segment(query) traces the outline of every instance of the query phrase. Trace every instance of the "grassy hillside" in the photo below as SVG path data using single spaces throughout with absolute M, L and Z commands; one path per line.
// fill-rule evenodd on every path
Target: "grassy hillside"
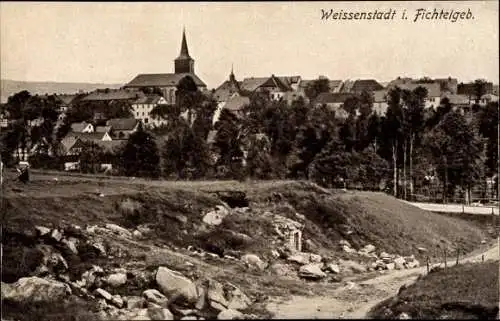
M 429 274 L 414 284 L 404 289 L 395 297 L 382 302 L 371 310 L 370 317 L 379 319 L 395 319 L 403 312 L 408 314 L 413 319 L 436 319 L 440 318 L 459 319 L 495 319 L 498 313 L 499 295 L 499 270 L 498 261 L 491 262 L 471 264 L 472 263 L 451 267 L 446 270 L 441 270 Z
M 356 249 L 370 243 L 376 246 L 377 250 L 404 255 L 418 254 L 417 247 L 427 248 L 430 255 L 440 259 L 444 245 L 451 250 L 459 247 L 464 253 L 473 250 L 486 235 L 479 227 L 459 219 L 424 211 L 381 193 L 329 191 L 307 182 L 251 182 L 247 183 L 227 182 L 160 182 L 140 184 L 113 180 L 99 181 L 74 181 L 35 181 L 23 186 L 12 182 L 7 186 L 3 221 L 8 229 L 22 229 L 38 224 L 53 226 L 68 224 L 90 225 L 112 222 L 131 228 L 139 224 L 149 223 L 154 226 L 158 240 L 181 246 L 194 244 L 207 232 L 201 223 L 204 214 L 222 202 L 210 190 L 244 190 L 251 204 L 250 212 L 227 216 L 223 224 L 215 229 L 215 234 L 227 229 L 250 235 L 255 241 L 246 248 L 240 244 L 238 250 L 263 250 L 269 247 L 271 229 L 266 229 L 263 213 L 270 212 L 297 220 L 296 212 L 305 217 L 304 239 L 309 239 L 319 246 L 318 253 L 332 255 L 340 251 L 338 241 L 346 238 Z M 123 215 L 118 208 L 127 198 L 139 205 L 134 217 Z

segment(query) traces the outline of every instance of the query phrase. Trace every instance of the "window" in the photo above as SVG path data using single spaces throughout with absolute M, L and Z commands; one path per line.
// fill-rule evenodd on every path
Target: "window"
M 148 118 L 145 118 L 144 121 L 147 125 L 148 122 Z
M 142 116 L 144 116 L 144 112 L 142 112 Z

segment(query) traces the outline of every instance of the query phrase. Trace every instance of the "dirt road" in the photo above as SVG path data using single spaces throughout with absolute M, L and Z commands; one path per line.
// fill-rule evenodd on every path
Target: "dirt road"
M 285 318 L 291 319 L 306 318 L 322 319 L 327 318 L 365 318 L 368 311 L 379 302 L 395 295 L 401 286 L 415 282 L 419 275 L 426 273 L 426 266 L 412 269 L 393 271 L 383 275 L 358 283 L 350 283 L 334 291 L 332 296 L 306 297 L 294 297 L 287 301 L 281 302 L 277 299 L 271 302 L 267 305 L 267 309 L 274 314 L 274 318 L 278 319 Z M 484 260 L 499 260 L 499 246 L 497 244 L 482 252 L 477 253 L 460 261 L 461 263 L 468 262 L 480 262 L 484 253 Z M 450 261 L 447 265 L 452 266 L 456 262 Z

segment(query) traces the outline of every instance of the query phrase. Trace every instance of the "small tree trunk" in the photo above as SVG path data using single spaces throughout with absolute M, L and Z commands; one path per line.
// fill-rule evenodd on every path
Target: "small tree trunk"
M 445 163 L 444 161 L 445 167 L 445 179 L 443 189 L 443 203 L 445 203 L 447 202 L 448 184 L 448 170 L 446 158 L 445 159 Z
M 405 139 L 403 143 L 403 173 L 404 195 L 404 199 L 407 200 L 407 180 L 406 171 L 407 153 L 407 140 Z
M 398 185 L 397 178 L 397 141 L 395 141 L 392 146 L 392 150 L 393 170 L 393 193 L 396 198 L 397 196 L 397 189 Z
M 410 181 L 410 198 L 413 199 L 414 191 L 413 171 L 413 146 L 415 137 L 413 133 L 412 136 L 410 140 L 409 161 L 409 165 Z

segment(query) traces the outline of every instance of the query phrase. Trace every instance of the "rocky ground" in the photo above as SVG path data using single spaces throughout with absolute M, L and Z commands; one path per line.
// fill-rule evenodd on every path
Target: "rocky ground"
M 337 195 L 308 183 L 283 183 L 278 186 L 258 185 L 239 193 L 215 193 L 206 185 L 196 189 L 179 190 L 168 188 L 128 185 L 115 188 L 109 183 L 59 183 L 52 182 L 51 193 L 41 193 L 47 182 L 38 182 L 29 187 L 13 187 L 8 197 L 2 232 L 3 258 L 2 280 L 3 320 L 100 320 L 243 319 L 298 316 L 309 317 L 335 317 L 356 316 L 366 305 L 390 295 L 424 266 L 423 258 L 436 256 L 426 236 L 400 224 L 396 236 L 409 241 L 399 246 L 386 241 L 389 233 L 376 231 L 377 224 L 393 224 L 394 220 L 387 217 L 390 213 L 368 214 L 358 217 L 363 208 L 342 201 Z M 434 224 L 425 230 L 431 233 L 442 233 L 441 243 L 460 244 L 467 249 L 477 248 L 489 238 L 479 227 L 450 218 L 442 218 L 436 214 L 417 211 L 419 221 L 431 220 Z M 289 230 L 302 230 L 302 251 L 290 248 Z

